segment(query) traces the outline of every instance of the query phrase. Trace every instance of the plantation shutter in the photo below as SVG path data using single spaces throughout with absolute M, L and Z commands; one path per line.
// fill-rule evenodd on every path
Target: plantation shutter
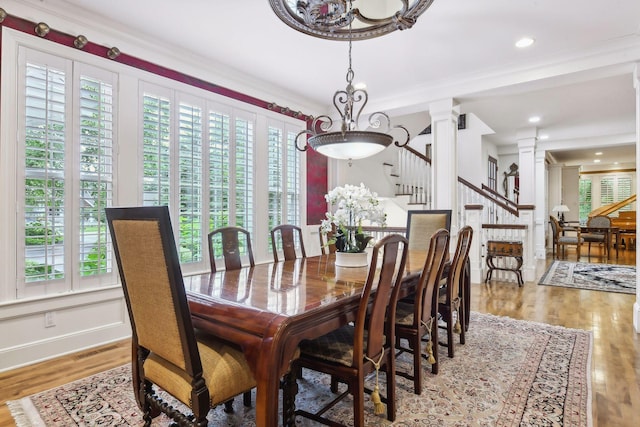
M 180 212 L 179 241 L 180 261 L 184 263 L 203 261 L 203 171 L 203 162 L 202 137 L 203 129 L 202 108 L 181 102 L 179 106 L 179 174 L 179 208 Z

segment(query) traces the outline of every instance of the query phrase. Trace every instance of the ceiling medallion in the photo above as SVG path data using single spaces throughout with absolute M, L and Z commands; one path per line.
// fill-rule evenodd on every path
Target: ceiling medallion
M 353 9 L 351 14 L 348 8 L 348 0 L 269 0 L 271 7 L 279 18 L 294 29 L 312 36 L 326 39 L 341 40 L 362 40 L 378 37 L 397 30 L 402 30 L 410 28 L 414 25 L 418 17 L 430 7 L 434 0 L 353 0 Z M 350 33 L 350 23 L 352 28 Z

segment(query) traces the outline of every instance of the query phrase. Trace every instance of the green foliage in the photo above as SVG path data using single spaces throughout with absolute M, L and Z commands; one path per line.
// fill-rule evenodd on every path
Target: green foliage
M 44 280 L 41 277 L 46 275 L 45 280 L 55 279 L 59 279 L 64 277 L 64 273 L 54 270 L 52 266 L 48 266 L 34 262 L 26 259 L 25 270 L 26 281 Z
M 44 226 L 41 222 L 33 222 L 26 225 L 25 230 L 25 242 L 27 246 L 36 245 L 49 245 L 63 242 L 63 237 L 59 234 L 54 234 L 53 230 Z
M 81 275 L 84 276 L 107 273 L 108 271 L 107 267 L 106 252 L 106 244 L 98 244 L 93 247 L 90 252 L 87 256 L 81 263 Z

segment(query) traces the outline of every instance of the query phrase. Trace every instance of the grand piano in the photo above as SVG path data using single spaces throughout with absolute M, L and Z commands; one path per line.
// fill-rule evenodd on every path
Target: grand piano
M 620 209 L 636 202 L 636 195 L 632 195 L 632 196 L 622 201 L 602 206 L 589 213 L 589 218 L 600 215 L 605 215 L 611 217 L 611 227 L 617 227 L 620 231 L 619 235 L 621 239 L 620 248 L 624 248 L 627 247 L 635 249 L 636 231 L 636 211 L 620 211 Z

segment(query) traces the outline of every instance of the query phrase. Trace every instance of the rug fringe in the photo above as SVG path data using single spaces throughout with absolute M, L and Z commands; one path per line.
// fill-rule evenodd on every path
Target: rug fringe
M 37 410 L 28 397 L 26 397 L 19 400 L 13 401 L 7 401 L 6 403 L 8 407 L 17 427 L 45 427 L 45 426 L 40 417 Z

